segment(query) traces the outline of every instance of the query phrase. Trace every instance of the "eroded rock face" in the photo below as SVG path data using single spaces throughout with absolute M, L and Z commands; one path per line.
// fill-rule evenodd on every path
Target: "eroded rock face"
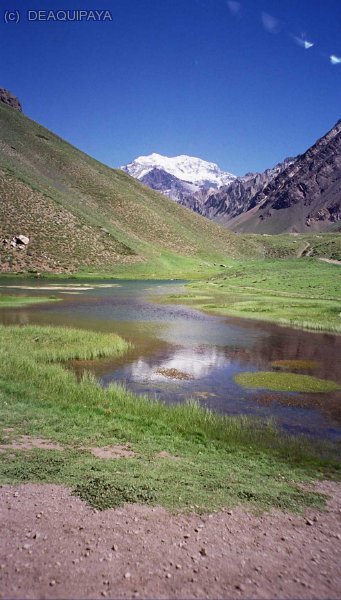
M 279 213 L 286 210 L 288 215 L 288 223 L 292 228 L 299 216 L 301 223 L 300 230 L 306 230 L 310 228 L 321 229 L 321 225 L 334 223 L 341 220 L 341 119 L 337 124 L 292 164 L 282 172 L 254 197 L 254 205 L 260 204 L 258 219 L 269 220 L 278 217 Z
M 1 102 L 11 107 L 15 110 L 22 112 L 22 107 L 20 102 L 18 98 L 9 91 L 4 88 L 0 88 L 0 102 Z
M 228 222 L 235 217 L 247 211 L 252 207 L 252 203 L 257 193 L 264 189 L 268 184 L 290 165 L 296 160 L 293 158 L 286 158 L 283 162 L 276 165 L 276 166 L 261 173 L 249 173 L 242 177 L 238 177 L 229 185 L 221 188 L 216 192 L 209 194 L 205 200 L 204 204 L 205 210 L 203 214 L 209 218 L 224 224 Z

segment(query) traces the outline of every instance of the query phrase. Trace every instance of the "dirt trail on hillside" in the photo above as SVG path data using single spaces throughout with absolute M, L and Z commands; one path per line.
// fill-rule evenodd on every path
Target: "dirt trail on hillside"
M 327 263 L 332 264 L 341 265 L 341 261 L 340 260 L 324 258 L 323 259 L 322 257 L 318 259 L 320 260 Z
M 0 488 L 1 521 L 0 540 L 0 592 L 3 598 L 239 598 L 271 599 L 276 598 L 300 598 L 337 599 L 341 597 L 340 547 L 341 543 L 341 485 L 333 482 L 321 482 L 314 489 L 329 496 L 326 512 L 311 510 L 300 516 L 276 511 L 257 516 L 241 508 L 205 515 L 171 515 L 164 509 L 130 505 L 97 513 L 62 486 L 29 484 L 16 486 L 6 485 Z

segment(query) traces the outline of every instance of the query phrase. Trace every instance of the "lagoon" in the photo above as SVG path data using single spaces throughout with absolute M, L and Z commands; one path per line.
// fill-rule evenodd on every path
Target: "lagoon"
M 6 295 L 47 297 L 52 296 L 61 301 L 27 305 L 15 308 L 0 308 L 0 323 L 21 325 L 30 324 L 68 326 L 107 332 L 115 332 L 133 344 L 132 350 L 120 357 L 90 361 L 72 361 L 69 366 L 79 375 L 85 370 L 93 372 L 104 387 L 119 381 L 131 390 L 168 403 L 181 403 L 192 397 L 202 405 L 218 412 L 232 415 L 243 414 L 258 416 L 262 419 L 273 418 L 280 427 L 293 434 L 303 433 L 314 436 L 335 440 L 341 437 L 341 392 L 313 393 L 273 392 L 268 390 L 243 388 L 234 381 L 235 374 L 245 372 L 274 370 L 273 361 L 292 360 L 310 361 L 309 375 L 341 383 L 341 374 L 338 369 L 341 353 L 341 336 L 328 333 L 313 333 L 262 322 L 208 315 L 183 305 L 164 303 L 164 296 L 185 292 L 184 281 L 142 281 L 108 280 L 77 283 L 73 280 L 40 280 L 9 278 L 1 283 L 0 293 Z M 295 372 L 307 374 L 303 363 Z

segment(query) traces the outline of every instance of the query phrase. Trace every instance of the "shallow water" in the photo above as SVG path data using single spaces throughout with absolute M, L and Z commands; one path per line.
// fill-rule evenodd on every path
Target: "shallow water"
M 220 413 L 257 415 L 262 418 L 273 417 L 280 426 L 293 433 L 304 433 L 331 439 L 341 438 L 341 393 L 311 394 L 246 390 L 234 383 L 233 376 L 240 371 L 272 370 L 271 361 L 284 359 L 317 361 L 317 366 L 308 374 L 341 382 L 339 366 L 341 354 L 341 336 L 306 332 L 264 323 L 208 315 L 184 306 L 157 304 L 157 297 L 170 293 L 178 293 L 183 289 L 181 282 L 111 281 L 86 282 L 82 285 L 69 281 L 45 282 L 13 279 L 1 284 L 0 293 L 47 296 L 52 295 L 63 301 L 11 309 L 0 308 L 0 322 L 7 324 L 36 324 L 65 325 L 101 331 L 114 331 L 134 344 L 134 348 L 122 358 L 91 361 L 73 361 L 72 366 L 79 375 L 84 369 L 93 371 L 104 386 L 117 381 L 124 382 L 128 388 L 139 394 L 144 393 L 170 403 L 183 402 L 190 397 Z M 186 373 L 189 379 L 172 379 L 157 372 L 165 369 L 175 369 Z

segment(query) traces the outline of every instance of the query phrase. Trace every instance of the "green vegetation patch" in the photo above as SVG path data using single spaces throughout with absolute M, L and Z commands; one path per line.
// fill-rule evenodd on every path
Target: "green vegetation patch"
M 116 336 L 58 328 L 1 326 L 0 331 L 0 419 L 3 429 L 0 433 L 4 446 L 23 435 L 42 438 L 63 445 L 63 452 L 38 448 L 19 450 L 9 446 L 0 455 L 0 484 L 28 482 L 64 484 L 92 506 L 102 509 L 129 502 L 163 506 L 172 511 L 210 511 L 241 504 L 264 509 L 278 508 L 300 511 L 309 506 L 322 506 L 323 496 L 301 490 L 298 484 L 322 478 L 339 478 L 339 463 L 333 448 L 324 444 L 317 445 L 302 437 L 293 438 L 279 432 L 273 423 L 248 418 L 215 414 L 193 402 L 171 406 L 135 395 L 119 385 L 102 388 L 93 376 L 86 373 L 78 383 L 74 373 L 52 361 L 91 356 L 113 355 L 128 350 L 129 346 Z M 106 460 L 95 457 L 88 448 L 126 445 L 137 455 Z M 30 352 L 18 352 L 19 341 L 21 347 L 29 348 Z
M 269 372 L 243 372 L 234 376 L 234 381 L 244 388 L 261 388 L 276 391 L 309 392 L 316 393 L 337 391 L 341 389 L 341 386 L 335 382 L 316 378 L 312 376 L 291 373 Z
M 315 369 L 319 365 L 318 361 L 310 360 L 291 360 L 286 359 L 282 360 L 276 360 L 271 362 L 271 366 L 278 369 L 288 370 L 292 371 L 301 370 L 311 370 Z
M 181 302 L 209 312 L 238 317 L 274 322 L 281 325 L 319 331 L 329 331 L 341 334 L 341 305 L 340 266 L 324 263 L 316 259 L 304 258 L 291 258 L 293 259 L 236 260 L 232 260 L 226 263 L 225 273 L 205 281 L 195 282 L 187 285 L 185 296 L 175 295 L 163 299 L 164 302 Z
M 3 345 L 8 348 L 10 353 L 14 352 L 15 348 L 21 346 L 29 349 L 31 358 L 37 361 L 45 362 L 64 361 L 73 359 L 80 360 L 88 360 L 122 354 L 126 352 L 132 345 L 113 333 L 106 334 L 64 327 L 40 326 L 10 327 L 0 326 L 0 333 Z
M 23 296 L 5 295 L 0 295 L 0 308 L 11 308 L 20 307 L 29 304 L 43 303 L 58 300 L 55 298 L 38 296 L 34 297 Z

